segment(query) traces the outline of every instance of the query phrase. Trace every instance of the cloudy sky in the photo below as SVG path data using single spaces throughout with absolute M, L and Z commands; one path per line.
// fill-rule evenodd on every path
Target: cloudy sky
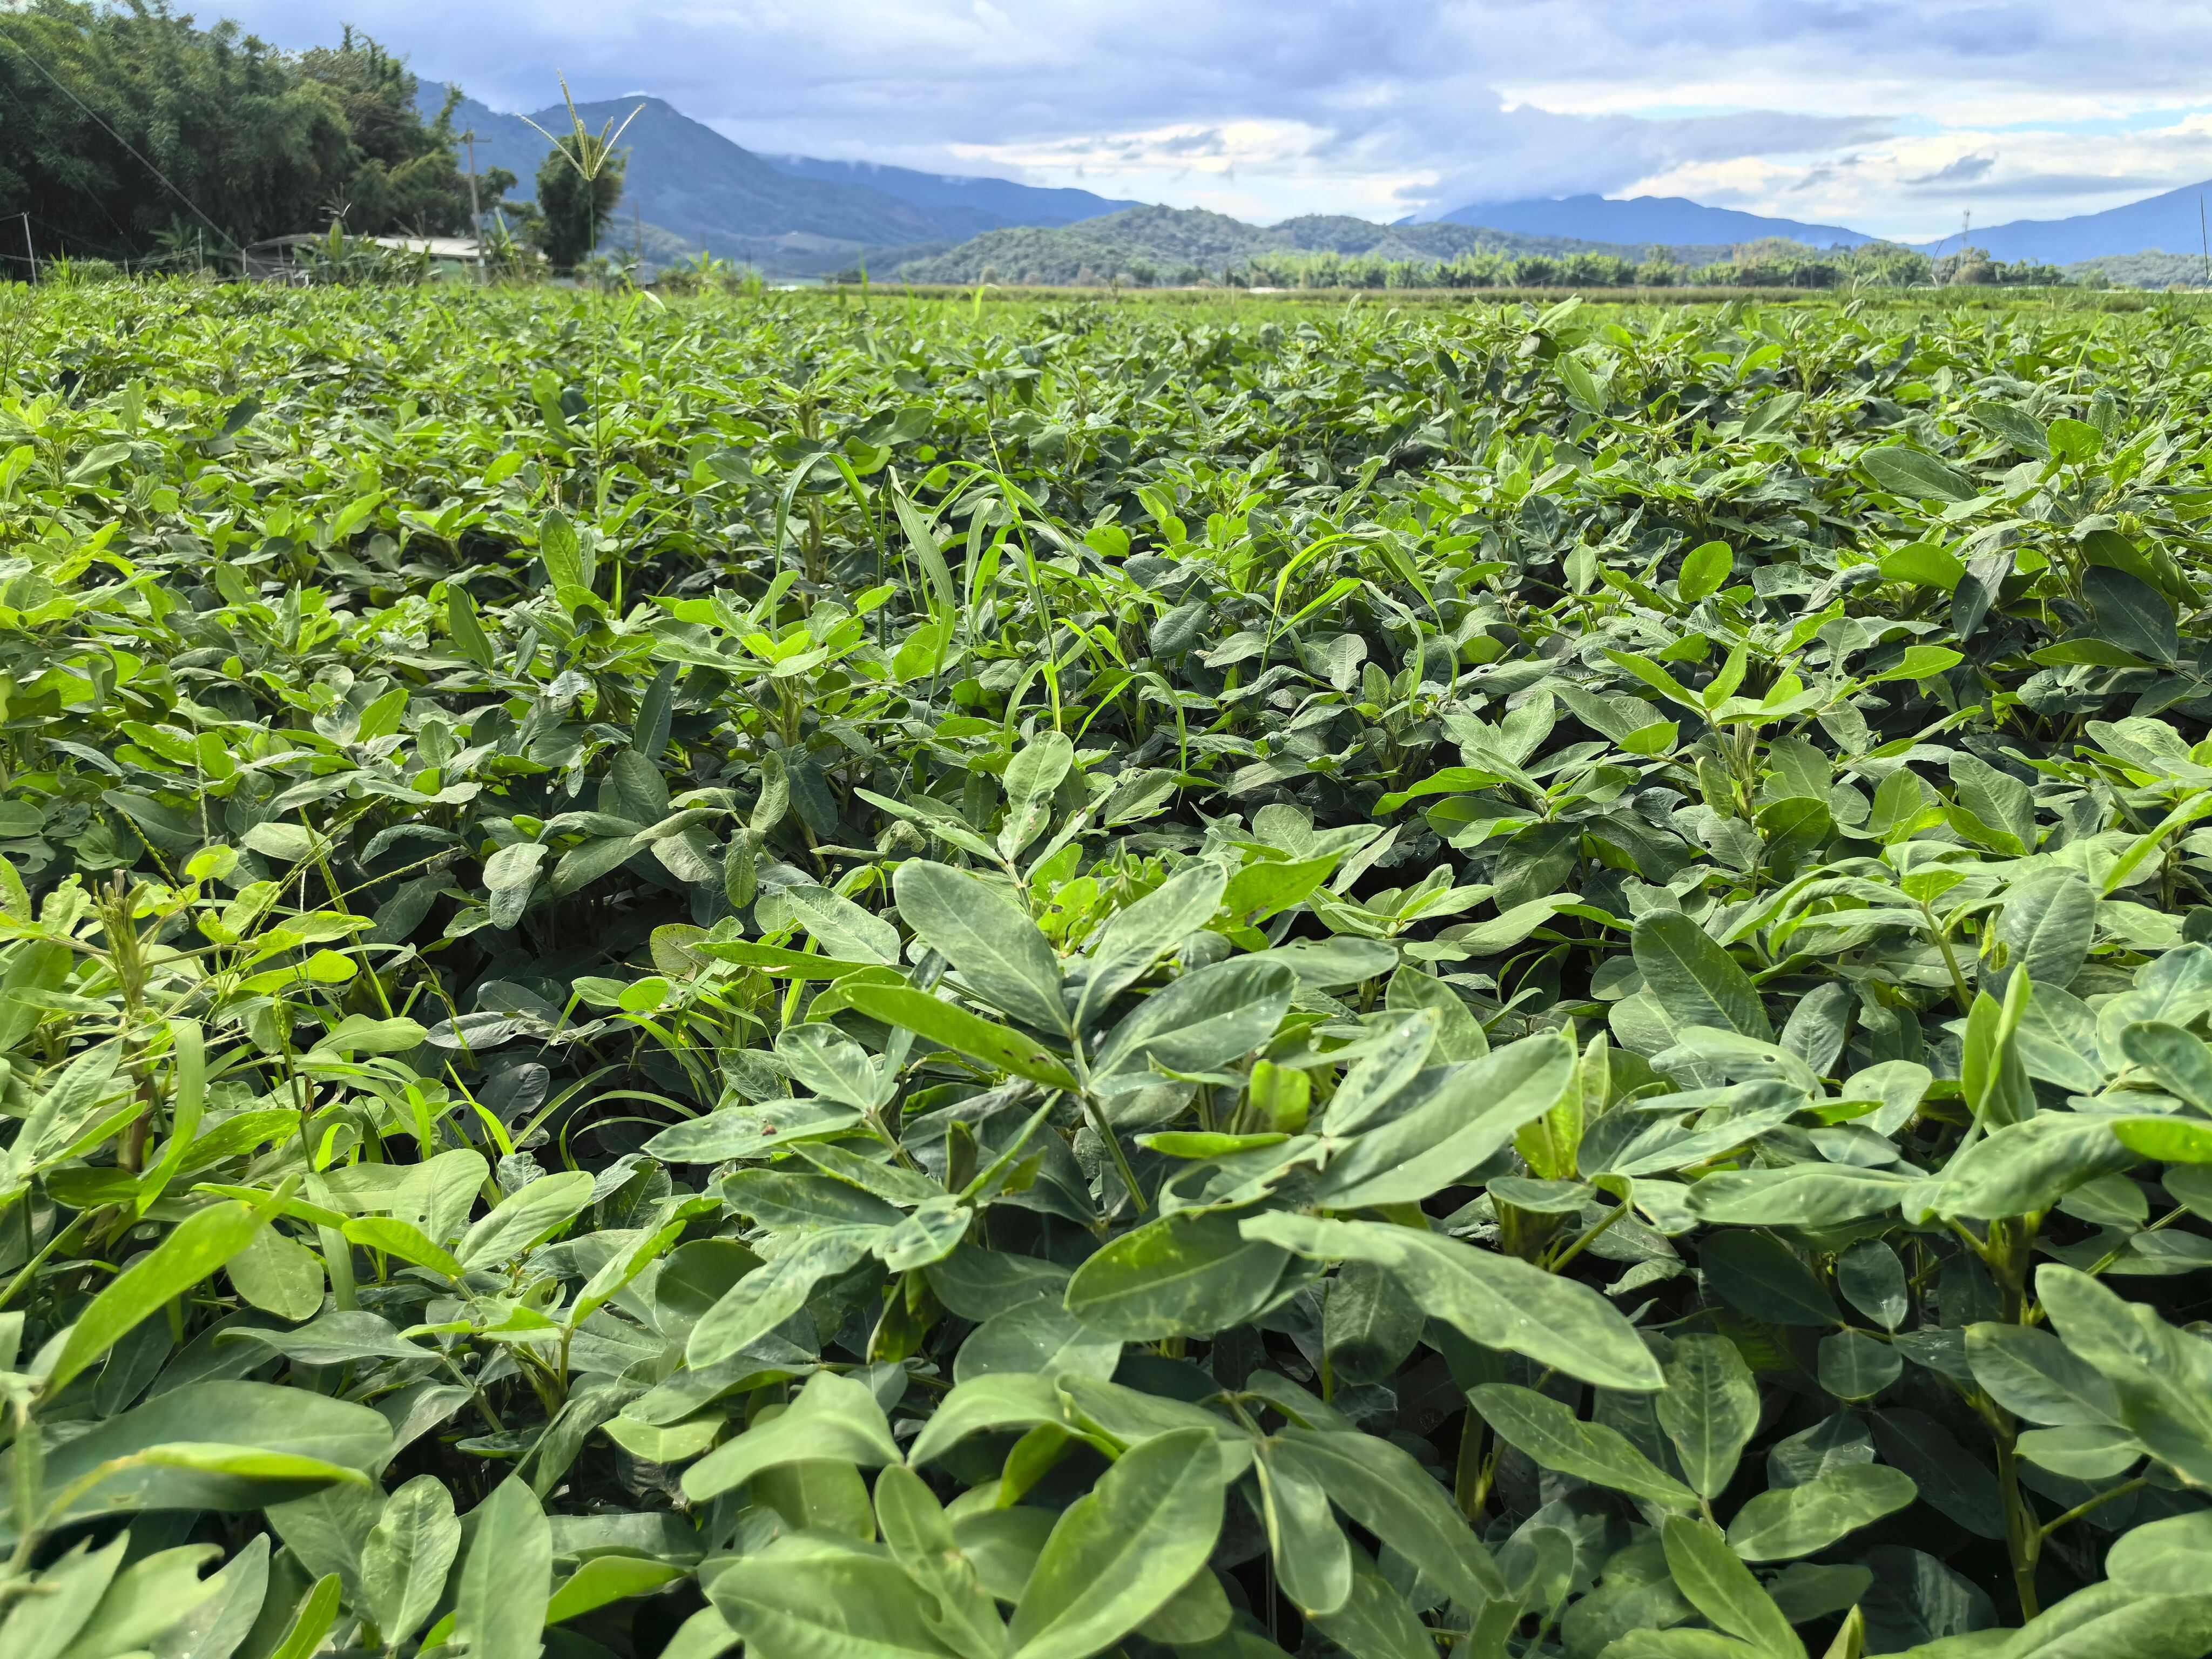
M 405 53 L 422 77 L 453 80 L 495 108 L 528 111 L 554 100 L 561 71 L 580 99 L 650 91 L 750 148 L 1006 176 L 1270 221 L 1302 211 L 1430 215 L 1470 203 L 1581 192 L 1670 195 L 1918 240 L 1975 224 L 2092 211 L 2212 176 L 2212 0 L 199 0 L 287 47 L 334 39 L 343 18 Z

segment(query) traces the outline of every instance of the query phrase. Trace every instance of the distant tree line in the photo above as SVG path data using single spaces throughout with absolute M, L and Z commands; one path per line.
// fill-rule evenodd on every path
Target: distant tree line
M 1636 261 L 1620 256 L 1589 252 L 1540 256 L 1478 250 L 1442 261 L 1324 252 L 1271 251 L 1249 254 L 1235 278 L 1245 285 L 1304 289 L 1661 288 L 1684 286 L 1809 289 L 1813 289 L 1964 284 L 2057 285 L 2074 280 L 2056 265 L 1993 261 L 1984 250 L 1971 248 L 1939 258 L 1894 244 L 1879 242 L 1822 250 L 1784 239 L 1770 238 L 1737 247 L 1728 260 L 1691 268 L 1662 256 Z M 1131 278 L 1144 286 L 1146 273 L 1132 272 Z
M 136 261 L 205 254 L 212 263 L 269 236 L 338 228 L 349 237 L 465 235 L 473 232 L 471 184 L 452 118 L 462 94 L 455 88 L 433 119 L 417 106 L 418 82 L 398 57 L 349 27 L 337 46 L 286 53 L 225 21 L 204 29 L 163 0 L 91 5 L 81 0 L 33 0 L 0 13 L 0 276 L 20 275 L 26 253 L 6 222 L 29 215 L 32 244 L 40 257 Z M 540 248 L 564 268 L 590 248 L 622 191 L 621 156 L 598 158 L 583 134 L 562 139 L 538 176 L 540 203 L 506 201 L 518 179 L 505 169 L 489 168 L 476 179 L 476 203 L 503 242 Z

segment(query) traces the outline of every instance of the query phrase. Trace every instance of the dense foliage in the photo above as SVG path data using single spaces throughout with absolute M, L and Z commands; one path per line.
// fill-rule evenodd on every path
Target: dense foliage
M 1802 1659 L 1808 1653 L 2190 1659 L 2212 1647 L 2212 1340 L 2199 1324 L 2212 1253 L 2212 799 L 2203 404 L 2212 343 L 2191 315 L 1842 308 L 1209 313 L 455 292 L 208 290 L 181 286 L 0 292 L 0 1391 L 7 1402 L 0 1652 L 51 1659 L 304 1659 L 313 1652 L 774 1659 L 1316 1655 Z
M 994 230 L 955 246 L 889 266 L 901 278 L 920 283 L 1152 286 L 1224 280 L 1240 284 L 1276 281 L 1288 286 L 1474 286 L 1478 270 L 1489 281 L 1522 258 L 1539 261 L 1547 283 L 1571 264 L 1576 281 L 1595 286 L 1613 282 L 1613 270 L 1659 260 L 1702 267 L 1729 258 L 1726 247 L 1641 247 L 1511 233 L 1449 222 L 1384 225 L 1343 215 L 1304 215 L 1264 228 L 1209 210 L 1144 206 L 1071 224 Z M 1431 273 L 1431 280 L 1416 285 L 1407 272 Z
M 2075 279 L 2055 265 L 1991 261 L 1982 250 L 1967 248 L 1940 258 L 1889 242 L 1821 249 L 1777 237 L 1727 248 L 1623 247 L 1536 238 L 1444 222 L 1385 228 L 1354 219 L 1316 216 L 1264 229 L 1205 211 L 1145 208 L 1066 227 L 993 232 L 954 249 L 899 264 L 896 275 L 927 283 L 985 281 L 1025 284 L 1143 287 L 1198 283 L 1314 289 L 1611 289 L 1685 286 L 1823 290 L 1943 285 L 2057 286 Z
M 0 219 L 28 214 L 37 256 L 142 260 L 167 252 L 218 257 L 263 237 L 320 229 L 338 213 L 353 235 L 462 234 L 470 223 L 471 198 L 448 110 L 427 123 L 416 106 L 416 79 L 375 42 L 348 30 L 338 46 L 286 55 L 226 21 L 204 29 L 161 0 L 96 6 L 80 0 L 38 0 L 0 12 Z M 487 211 L 515 177 L 495 169 L 477 180 Z M 6 250 L 15 262 L 32 257 L 17 240 Z
M 1482 247 L 1438 258 L 1393 257 L 1388 253 L 1262 252 L 1248 257 L 1242 274 L 1248 282 L 1302 288 L 1665 288 L 1680 285 L 1816 289 L 1909 286 L 1958 279 L 1996 282 L 2065 281 L 2051 268 L 2002 268 L 1954 263 L 1948 267 L 1911 249 L 1884 243 L 1821 250 L 1776 237 L 1729 250 L 1725 257 L 1688 264 L 1673 250 L 1655 250 L 1642 258 L 1598 252 L 1532 253 Z M 2021 276 L 2020 269 L 2048 270 L 2047 278 Z

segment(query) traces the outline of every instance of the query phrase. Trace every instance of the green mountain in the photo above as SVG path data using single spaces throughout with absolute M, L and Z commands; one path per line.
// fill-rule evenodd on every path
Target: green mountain
M 576 112 L 593 133 L 630 119 L 617 146 L 629 154 L 618 221 L 641 218 L 718 255 L 790 264 L 848 263 L 862 249 L 946 243 L 982 228 L 988 221 L 951 221 L 866 186 L 796 178 L 657 98 L 636 97 L 580 103 Z M 550 144 L 529 122 L 465 99 L 454 118 L 456 131 L 474 131 L 477 168 L 504 167 L 521 179 L 516 193 L 526 197 Z M 553 133 L 568 131 L 565 106 L 537 112 L 530 119 Z M 444 101 L 444 88 L 426 84 L 417 96 L 433 110 Z
M 993 230 L 942 252 L 898 265 L 896 276 L 918 283 L 1059 285 L 1103 283 L 1121 276 L 1140 283 L 1197 281 L 1267 253 L 1301 252 L 1366 255 L 1392 259 L 1448 259 L 1475 251 L 1527 255 L 1602 254 L 1638 261 L 1661 251 L 1652 246 L 1591 242 L 1553 236 L 1528 235 L 1449 223 L 1385 226 L 1346 216 L 1305 216 L 1264 228 L 1210 210 L 1139 207 L 1069 226 Z M 1683 264 L 1705 264 L 1727 256 L 1726 248 L 1666 249 Z
M 663 228 L 693 252 L 702 249 L 790 273 L 842 269 L 863 259 L 876 264 L 937 251 L 998 227 L 1028 222 L 1056 225 L 1127 205 L 1079 191 L 1036 189 L 1007 180 L 940 176 L 905 169 L 757 155 L 658 98 L 635 96 L 580 104 L 577 112 L 594 133 L 635 115 L 617 146 L 628 154 L 625 191 L 609 241 L 629 246 L 637 218 Z M 570 130 L 566 106 L 557 105 L 524 119 L 465 98 L 454 114 L 455 131 L 474 133 L 477 170 L 504 167 L 521 180 L 515 194 L 526 198 L 550 143 L 531 123 L 556 134 Z M 447 96 L 444 85 L 425 82 L 416 101 L 433 116 Z
M 2176 286 L 2197 290 L 2212 286 L 2212 271 L 2202 252 L 2170 253 L 2152 250 L 2132 254 L 2108 255 L 2075 262 L 2063 268 L 2070 278 L 2099 276 L 2117 287 L 2161 290 Z
M 1820 248 L 1860 246 L 1878 239 L 1844 227 L 1802 222 L 1711 207 L 1683 198 L 1639 197 L 1619 200 L 1586 193 L 1561 198 L 1541 198 L 1471 204 L 1439 216 L 1443 222 L 1545 236 L 1613 237 L 1650 246 L 1731 246 L 1778 237 Z
M 765 157 L 777 168 L 800 178 L 862 186 L 920 207 L 943 229 L 963 237 L 990 228 L 1024 225 L 1048 226 L 1078 222 L 1143 204 L 1132 200 L 1106 198 L 1080 188 L 1035 186 L 995 177 L 942 174 L 868 161 L 822 160 L 792 154 Z

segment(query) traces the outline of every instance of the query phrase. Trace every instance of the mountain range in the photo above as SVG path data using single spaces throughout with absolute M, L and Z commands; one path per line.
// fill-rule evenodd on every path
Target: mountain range
M 629 154 L 623 203 L 610 241 L 629 246 L 621 219 L 642 226 L 648 256 L 657 260 L 679 246 L 753 262 L 779 274 L 821 274 L 862 263 L 920 280 L 972 281 L 981 270 L 1039 271 L 1038 281 L 1071 281 L 1080 270 L 1127 270 L 1133 260 L 1165 267 L 1219 265 L 1266 248 L 1443 259 L 1477 247 L 1522 254 L 1589 251 L 1641 258 L 1662 249 L 1685 265 L 1706 264 L 1740 243 L 1777 236 L 1825 248 L 1879 240 L 1853 228 L 1715 208 L 1680 198 L 1575 196 L 1468 204 L 1424 222 L 1383 226 L 1340 216 L 1305 216 L 1264 228 L 1211 213 L 1176 213 L 1079 189 L 1033 186 L 1000 178 L 945 174 L 869 162 L 754 153 L 659 98 L 639 95 L 576 106 L 593 132 L 637 113 L 621 139 Z M 2209 181 L 2104 211 L 2051 221 L 2023 220 L 1972 230 L 1968 240 L 2000 259 L 2070 264 L 2157 248 L 2177 256 L 2201 246 L 2200 204 L 2212 191 Z M 530 121 L 556 133 L 568 129 L 566 107 L 554 105 L 526 119 L 464 98 L 455 112 L 455 130 L 475 134 L 475 167 L 513 171 L 525 196 L 550 144 Z M 442 84 L 422 82 L 417 99 L 434 115 L 447 94 Z M 1928 252 L 1956 249 L 1957 236 L 1917 245 Z
M 1063 225 L 1139 205 L 1077 189 L 1032 187 L 1001 179 L 949 176 L 876 164 L 757 155 L 657 97 L 636 96 L 578 104 L 575 112 L 592 132 L 624 125 L 619 148 L 629 152 L 623 196 L 611 242 L 629 246 L 621 220 L 641 221 L 690 246 L 792 272 L 842 268 L 872 254 L 923 255 L 1010 225 Z M 554 106 L 524 118 L 464 98 L 453 114 L 454 131 L 474 135 L 474 167 L 480 172 L 505 167 L 520 180 L 516 194 L 526 197 L 550 143 L 532 125 L 564 135 L 570 128 L 566 106 Z M 434 116 L 447 97 L 444 85 L 424 82 L 416 96 L 426 116 Z
M 1690 245 L 1734 245 L 1769 238 L 1784 238 L 1821 248 L 1859 246 L 1878 239 L 1844 227 L 1808 223 L 1706 206 L 1685 198 L 1641 197 L 1618 200 L 1592 194 L 1467 205 L 1439 216 L 1440 222 L 1528 234 L 1676 247 Z
M 2023 220 L 1972 228 L 1963 240 L 2001 259 L 2043 261 L 2062 264 L 2154 250 L 2176 255 L 2200 255 L 2204 246 L 2204 206 L 2212 195 L 2212 179 L 2096 213 L 2051 221 Z M 1952 248 L 1960 243 L 1956 236 L 1948 239 Z

